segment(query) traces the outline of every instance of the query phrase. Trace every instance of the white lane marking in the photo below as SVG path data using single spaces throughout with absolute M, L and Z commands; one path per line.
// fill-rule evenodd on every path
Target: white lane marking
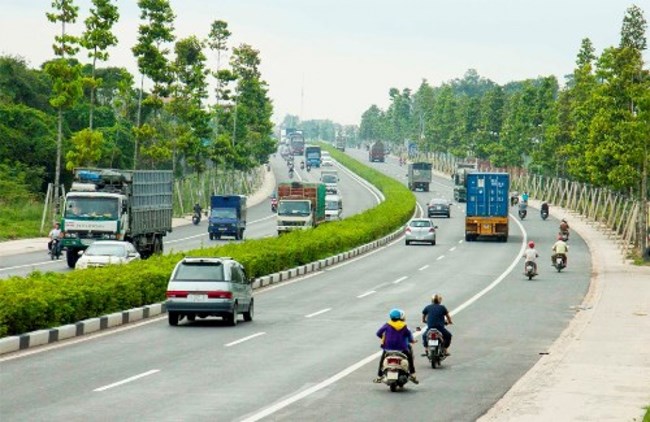
M 339 372 L 333 376 L 309 388 L 268 407 L 246 418 L 241 422 L 255 422 L 276 412 L 304 398 L 325 388 L 349 375 L 369 363 L 374 361 L 380 356 L 381 352 L 376 352 Z M 523 239 L 520 250 L 511 264 L 498 278 L 485 288 L 455 309 L 449 312 L 455 315 L 459 313 L 495 287 L 508 276 L 519 263 L 527 242 L 527 234 L 524 228 L 519 221 L 518 222 L 513 215 L 513 219 L 523 232 Z
M 287 398 L 243 420 L 242 422 L 255 422 L 260 420 L 314 393 L 319 391 L 328 386 L 340 380 L 369 363 L 374 361 L 381 355 L 381 351 L 376 353 L 352 365 L 331 377 L 293 396 Z
M 16 266 L 1 268 L 0 267 L 0 271 L 5 271 L 24 268 L 30 267 L 34 267 L 48 265 L 59 263 L 64 261 L 55 261 L 51 260 L 49 261 L 39 262 L 31 264 L 25 264 Z
M 402 281 L 406 280 L 408 277 L 409 276 L 404 276 L 394 281 L 393 280 L 393 284 L 397 284 L 401 282 Z
M 357 296 L 357 298 L 362 298 L 373 294 L 377 292 L 374 290 L 372 290 Z
M 440 256 L 435 260 L 440 260 L 444 258 L 445 256 L 446 255 L 442 255 Z
M 156 369 L 151 370 L 117 382 L 101 387 L 97 388 L 92 391 L 96 392 L 100 392 L 119 386 L 141 378 L 154 374 L 161 370 Z
M 454 251 L 456 248 L 457 247 L 453 247 L 449 249 L 450 252 Z
M 464 240 L 463 239 L 459 240 L 458 244 L 459 243 L 460 244 L 462 244 Z
M 319 311 L 315 312 L 311 314 L 305 315 L 306 318 L 310 318 L 327 312 L 331 311 L 332 308 L 327 308 Z
M 425 265 L 419 268 L 419 269 L 417 270 L 422 271 L 426 269 L 430 266 L 428 265 L 429 264 Z
M 244 342 L 259 336 L 265 335 L 267 333 L 263 332 L 259 332 L 243 338 L 224 345 L 226 347 L 230 347 Z

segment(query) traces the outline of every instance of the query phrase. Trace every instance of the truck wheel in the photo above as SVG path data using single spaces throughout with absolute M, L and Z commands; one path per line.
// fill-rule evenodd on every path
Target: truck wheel
M 179 316 L 178 312 L 169 311 L 168 314 L 168 321 L 169 325 L 173 326 L 177 326 L 179 321 Z
M 467 242 L 472 241 L 472 236 L 470 234 L 466 234 L 465 239 Z
M 209 238 L 210 240 L 214 240 L 214 235 L 211 233 L 209 233 Z
M 74 249 L 68 249 L 66 252 L 66 256 L 67 264 L 69 268 L 75 268 L 75 266 L 79 258 L 78 250 Z
M 243 240 L 244 234 L 244 229 L 240 229 L 239 234 L 239 240 Z

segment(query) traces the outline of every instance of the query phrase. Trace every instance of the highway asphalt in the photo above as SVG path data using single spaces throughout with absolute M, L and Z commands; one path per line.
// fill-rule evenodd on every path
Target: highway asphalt
M 579 235 L 571 238 L 571 265 L 559 275 L 550 266 L 550 251 L 558 220 L 543 221 L 534 215 L 521 222 L 512 218 L 509 242 L 464 242 L 462 206 L 455 205 L 450 219 L 438 219 L 438 244 L 405 246 L 403 240 L 326 270 L 257 292 L 255 321 L 228 328 L 216 318 L 171 328 L 163 317 L 55 346 L 0 359 L 0 385 L 12 385 L 0 397 L 0 420 L 260 420 L 385 420 L 393 417 L 404 420 L 470 421 L 484 414 L 544 355 L 569 323 L 587 291 L 591 272 L 590 255 Z M 454 318 L 452 353 L 440 369 L 431 369 L 424 357 L 415 357 L 420 385 L 408 384 L 404 391 L 392 394 L 386 386 L 373 384 L 378 357 L 378 340 L 373 335 L 393 306 L 406 309 L 409 326 L 421 325 L 419 315 L 433 293 L 441 293 Z M 527 239 L 534 239 L 541 251 L 540 276 L 530 281 L 523 276 L 522 248 Z M 451 196 L 451 185 L 448 179 L 436 179 L 434 193 L 415 193 L 422 206 L 435 195 Z M 390 158 L 388 162 L 371 165 L 403 181 L 406 170 Z M 352 192 L 344 192 L 344 200 L 362 195 L 364 189 L 351 183 Z M 364 150 L 348 152 L 363 160 Z

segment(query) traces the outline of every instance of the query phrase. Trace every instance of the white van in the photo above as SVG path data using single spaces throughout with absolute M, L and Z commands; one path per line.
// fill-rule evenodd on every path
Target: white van
M 326 192 L 329 194 L 338 194 L 338 184 L 339 178 L 336 170 L 322 170 L 321 172 L 320 181 L 325 184 L 326 188 Z
M 327 221 L 341 220 L 342 216 L 342 198 L 338 195 L 332 195 L 328 194 L 325 198 L 325 216 Z

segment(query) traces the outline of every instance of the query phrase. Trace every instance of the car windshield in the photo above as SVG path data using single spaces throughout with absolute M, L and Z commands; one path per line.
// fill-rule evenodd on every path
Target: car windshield
M 126 250 L 125 246 L 121 245 L 111 245 L 95 243 L 88 247 L 88 248 L 84 253 L 85 256 L 107 256 L 122 257 L 126 257 Z
M 280 201 L 278 209 L 278 215 L 283 216 L 309 216 L 311 208 L 310 206 L 310 202 L 306 201 Z
M 213 208 L 211 211 L 211 217 L 216 218 L 231 219 L 235 219 L 237 218 L 237 214 L 235 209 L 229 208 Z
M 410 226 L 413 227 L 431 227 L 431 222 L 427 220 L 413 220 L 415 221 L 411 221 Z
M 174 281 L 224 281 L 224 273 L 223 264 L 211 262 L 207 263 L 203 262 L 204 263 L 184 263 L 178 267 L 174 275 Z
M 66 201 L 64 218 L 109 219 L 117 219 L 118 211 L 118 198 L 87 197 L 74 196 L 69 196 Z
M 322 182 L 327 183 L 337 183 L 337 176 L 327 174 L 322 176 Z

